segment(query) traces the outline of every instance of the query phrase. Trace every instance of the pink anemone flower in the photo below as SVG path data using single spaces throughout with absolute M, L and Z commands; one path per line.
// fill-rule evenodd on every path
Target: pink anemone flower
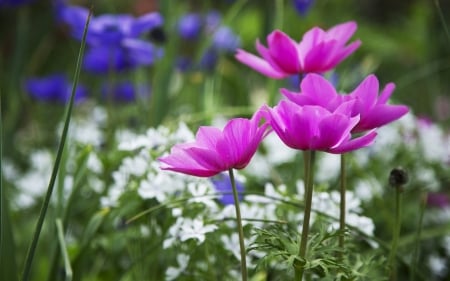
M 336 154 L 340 154 L 361 148 L 372 144 L 376 136 L 376 132 L 372 131 L 353 139 L 351 132 L 354 127 L 359 121 L 359 116 L 351 117 L 350 115 L 355 101 L 343 102 L 336 110 L 332 112 L 320 106 L 312 105 L 300 106 L 288 100 L 283 100 L 272 109 L 266 106 L 270 116 L 269 122 L 276 133 L 285 144 L 293 149 L 306 150 L 323 151 Z
M 179 144 L 172 147 L 170 154 L 158 159 L 162 162 L 161 169 L 169 170 L 199 177 L 210 177 L 233 168 L 236 169 L 241 169 L 247 166 L 262 140 L 270 131 L 268 123 L 261 121 L 266 113 L 259 110 L 251 119 L 241 118 L 237 118 L 230 120 L 222 130 L 215 127 L 207 126 L 200 127 L 196 135 L 196 140 L 191 143 Z
M 291 75 L 296 75 L 304 73 L 322 73 L 330 70 L 334 68 L 357 49 L 361 44 L 359 39 L 346 46 L 348 41 L 357 29 L 357 24 L 351 21 L 337 25 L 326 31 L 318 27 L 314 27 L 305 33 L 301 41 L 297 42 L 284 33 L 278 30 L 274 31 L 268 35 L 267 40 L 268 47 L 263 46 L 258 40 L 256 43 L 256 49 L 261 57 L 256 56 L 241 49 L 237 50 L 236 59 L 266 76 L 276 79 L 280 79 L 285 78 Z
M 358 116 L 361 118 L 351 132 L 356 133 L 374 129 L 395 121 L 404 115 L 409 111 L 408 107 L 403 105 L 391 105 L 387 103 L 395 88 L 395 83 L 388 83 L 379 95 L 379 82 L 375 75 L 370 75 L 363 80 L 350 94 L 339 94 L 328 80 L 321 76 L 316 74 L 308 74 L 301 82 L 299 94 L 285 89 L 280 90 L 282 94 L 291 101 L 301 106 L 308 105 L 316 105 L 321 106 L 332 112 L 343 103 L 353 100 L 354 104 L 351 116 Z

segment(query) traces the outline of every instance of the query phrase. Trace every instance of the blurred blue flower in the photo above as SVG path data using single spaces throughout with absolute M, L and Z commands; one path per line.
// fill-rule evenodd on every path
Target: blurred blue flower
M 161 57 L 163 53 L 161 49 L 157 48 L 151 43 L 135 39 L 127 39 L 123 41 L 122 46 L 113 46 L 101 45 L 89 48 L 86 52 L 83 63 L 83 68 L 88 71 L 100 74 L 106 74 L 112 71 L 120 71 L 132 69 L 142 65 L 151 65 L 157 58 Z
M 153 30 L 161 27 L 163 23 L 163 18 L 158 12 L 152 12 L 136 18 L 130 15 L 122 14 L 113 15 L 108 14 L 92 17 L 89 26 L 86 40 L 88 47 L 84 61 L 84 68 L 89 71 L 102 74 L 110 72 L 111 70 L 118 71 L 130 69 L 143 65 L 149 65 L 162 55 L 162 50 L 156 47 L 151 43 L 139 38 L 145 33 L 149 33 Z M 59 20 L 69 26 L 74 38 L 81 40 L 84 28 L 89 11 L 83 7 L 62 5 L 57 11 Z
M 205 17 L 205 29 L 207 33 L 212 33 L 220 26 L 222 18 L 221 13 L 215 10 L 212 10 L 207 13 Z
M 0 7 L 5 7 L 3 6 L 10 7 L 16 7 L 22 5 L 28 4 L 35 1 L 36 0 L 0 0 Z
M 188 40 L 193 40 L 197 39 L 200 35 L 202 28 L 202 19 L 200 15 L 196 13 L 189 13 L 184 15 L 179 19 L 178 24 L 178 32 L 181 37 Z
M 227 52 L 234 52 L 240 45 L 240 37 L 234 33 L 231 29 L 231 28 L 225 26 L 221 26 L 214 32 L 213 37 L 212 44 L 213 48 L 214 48 L 220 51 Z
M 218 53 L 216 49 L 211 47 L 207 49 L 201 58 L 199 65 L 200 68 L 207 71 L 213 71 L 217 63 L 218 59 Z
M 293 0 L 293 3 L 296 10 L 300 15 L 304 16 L 308 13 L 312 6 L 314 2 L 314 0 Z
M 72 89 L 72 83 L 70 83 L 64 75 L 60 74 L 56 74 L 41 78 L 31 78 L 25 81 L 25 88 L 31 97 L 37 100 L 47 102 L 56 102 L 64 104 L 69 101 Z M 87 91 L 84 86 L 78 84 L 77 87 L 74 99 L 75 103 L 79 103 L 87 98 Z
M 92 17 L 88 28 L 87 41 L 87 45 L 95 45 L 106 44 L 121 45 L 122 40 L 129 38 L 138 38 L 143 34 L 150 31 L 155 28 L 161 27 L 163 23 L 163 18 L 158 12 L 152 12 L 136 18 L 126 14 L 108 14 Z M 72 34 L 76 39 L 81 40 L 85 25 L 89 12 L 87 8 L 76 6 L 66 6 L 62 5 L 58 12 L 59 13 L 58 18 L 63 22 L 67 24 L 71 29 Z
M 222 204 L 227 205 L 234 204 L 234 200 L 231 182 L 230 183 L 230 178 L 228 174 L 220 174 L 210 179 L 212 182 L 217 192 L 218 193 L 223 195 L 219 198 L 219 200 Z M 238 192 L 238 196 L 240 202 L 243 198 L 244 187 L 242 183 L 236 180 L 236 188 Z
M 150 89 L 147 85 L 142 85 L 134 86 L 130 81 L 126 81 L 110 85 L 112 84 L 106 84 L 102 85 L 101 91 L 102 95 L 106 100 L 110 96 L 112 96 L 112 100 L 119 103 L 124 102 L 132 102 L 140 98 L 148 98 L 150 94 Z

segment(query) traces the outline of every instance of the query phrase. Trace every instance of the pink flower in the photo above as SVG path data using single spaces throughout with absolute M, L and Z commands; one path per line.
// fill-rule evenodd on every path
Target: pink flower
M 303 80 L 300 86 L 300 93 L 291 92 L 285 89 L 280 90 L 283 95 L 293 102 L 299 105 L 319 105 L 331 111 L 333 111 L 343 103 L 353 100 L 354 104 L 351 117 L 359 115 L 360 119 L 356 126 L 353 128 L 352 133 L 361 132 L 377 128 L 399 119 L 409 111 L 408 107 L 403 105 L 389 105 L 387 103 L 395 88 L 394 83 L 388 83 L 379 96 L 379 82 L 375 75 L 370 75 L 359 84 L 354 91 L 347 95 L 338 93 L 330 82 L 321 76 L 316 74 L 309 74 Z
M 352 139 L 351 131 L 359 121 L 359 116 L 351 117 L 351 112 L 355 101 L 351 101 L 343 103 L 334 111 L 330 111 L 320 106 L 314 105 L 310 105 L 300 106 L 288 100 L 284 100 L 272 109 L 268 107 L 265 108 L 269 113 L 270 117 L 269 121 L 273 129 L 284 143 L 291 148 L 302 150 L 318 150 L 332 153 L 339 154 L 354 150 L 370 145 L 376 136 L 376 132 L 372 131 L 357 138 Z
M 361 42 L 358 40 L 346 46 L 347 42 L 357 29 L 357 24 L 354 22 L 347 22 L 334 26 L 326 32 L 317 26 L 305 33 L 301 41 L 297 42 L 281 31 L 276 30 L 267 36 L 268 49 L 258 41 L 256 43 L 256 48 L 261 57 L 256 56 L 243 50 L 239 49 L 236 55 L 236 59 L 266 76 L 277 79 L 284 78 L 295 74 L 316 72 L 317 73 L 322 73 L 332 69 L 351 54 L 360 46 Z
M 164 157 L 158 159 L 162 162 L 161 169 L 173 171 L 195 176 L 204 177 L 210 177 L 232 168 L 237 169 L 241 169 L 247 166 L 262 140 L 269 132 L 268 123 L 260 123 L 265 112 L 259 111 L 250 119 L 240 118 L 231 119 L 226 125 L 223 130 L 209 126 L 200 127 L 197 133 L 195 142 L 175 145 L 171 150 L 170 154 Z

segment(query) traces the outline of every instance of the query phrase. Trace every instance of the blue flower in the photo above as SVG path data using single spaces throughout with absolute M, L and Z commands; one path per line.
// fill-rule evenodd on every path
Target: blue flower
M 35 1 L 36 0 L 0 0 L 0 7 L 5 7 L 3 6 L 10 7 L 16 7 L 22 5 L 28 4 Z
M 304 16 L 308 13 L 314 2 L 314 0 L 293 0 L 293 3 L 295 8 L 300 15 Z
M 132 69 L 142 65 L 151 65 L 158 58 L 162 56 L 163 51 L 152 44 L 141 40 L 131 39 L 127 39 L 123 41 L 122 46 L 113 46 L 101 45 L 89 48 L 86 52 L 83 63 L 83 68 L 88 71 L 100 74 L 107 74 L 113 71 L 122 71 Z
M 84 61 L 84 69 L 96 73 L 105 74 L 111 71 L 121 71 L 135 68 L 142 65 L 149 65 L 162 55 L 162 50 L 156 47 L 151 43 L 141 39 L 142 35 L 162 26 L 163 22 L 162 16 L 158 13 L 152 12 L 136 18 L 130 15 L 122 14 L 113 15 L 108 14 L 92 17 L 89 26 L 86 40 L 88 47 Z M 58 9 L 58 17 L 61 22 L 65 23 L 70 27 L 73 37 L 79 40 L 82 38 L 85 23 L 89 12 L 86 8 L 74 6 L 64 6 Z
M 218 193 L 223 195 L 219 198 L 219 200 L 222 204 L 227 205 L 234 204 L 234 200 L 232 188 L 229 175 L 227 174 L 220 174 L 210 179 L 212 182 L 217 192 Z M 236 188 L 238 192 L 238 197 L 240 202 L 243 198 L 242 194 L 244 190 L 244 187 L 242 183 L 238 181 L 234 181 L 236 182 Z
M 199 14 L 195 13 L 189 13 L 185 15 L 184 15 L 179 19 L 178 24 L 178 32 L 181 37 L 188 40 L 193 40 L 197 39 L 200 35 L 202 28 L 202 20 Z
M 112 85 L 108 84 L 104 84 L 101 89 L 102 95 L 106 100 L 110 96 L 112 96 L 113 101 L 118 102 L 131 102 L 136 100 L 140 98 L 148 98 L 150 93 L 150 88 L 145 85 L 140 85 L 136 87 L 129 81 L 118 83 Z
M 234 52 L 240 45 L 240 37 L 233 32 L 230 28 L 225 26 L 221 26 L 215 31 L 213 35 L 212 46 L 216 49 L 220 51 L 229 52 Z
M 28 79 L 25 83 L 25 88 L 31 97 L 37 100 L 47 102 L 56 102 L 64 104 L 69 101 L 72 89 L 72 83 L 70 83 L 64 75 L 60 74 L 55 74 L 46 77 L 40 78 L 32 78 Z M 77 87 L 74 99 L 75 103 L 79 103 L 87 98 L 87 91 L 82 85 L 78 84 Z

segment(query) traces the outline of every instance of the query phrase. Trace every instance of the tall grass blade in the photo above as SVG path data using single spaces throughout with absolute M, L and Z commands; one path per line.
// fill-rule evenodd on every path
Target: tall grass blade
M 63 228 L 62 221 L 59 217 L 57 220 L 56 218 L 56 225 L 58 237 L 59 244 L 60 246 L 61 252 L 64 262 L 64 266 L 66 278 L 66 281 L 71 281 L 73 276 L 73 272 L 71 266 L 66 244 L 64 238 L 64 232 Z
M 33 259 L 37 245 L 44 221 L 55 183 L 63 152 L 65 143 L 67 137 L 74 100 L 75 94 L 80 73 L 86 38 L 87 30 L 92 12 L 92 8 L 91 8 L 85 25 L 76 65 L 71 96 L 65 112 L 65 121 L 57 153 L 50 180 L 44 200 L 35 229 L 35 231 L 29 248 L 26 257 L 25 264 L 21 279 L 23 281 L 29 280 Z
M 18 273 L 15 255 L 15 246 L 13 238 L 13 234 L 9 216 L 7 202 L 3 188 L 2 160 L 3 158 L 3 130 L 1 112 L 1 97 L 0 99 L 0 280 L 9 280 L 14 281 L 18 279 Z

